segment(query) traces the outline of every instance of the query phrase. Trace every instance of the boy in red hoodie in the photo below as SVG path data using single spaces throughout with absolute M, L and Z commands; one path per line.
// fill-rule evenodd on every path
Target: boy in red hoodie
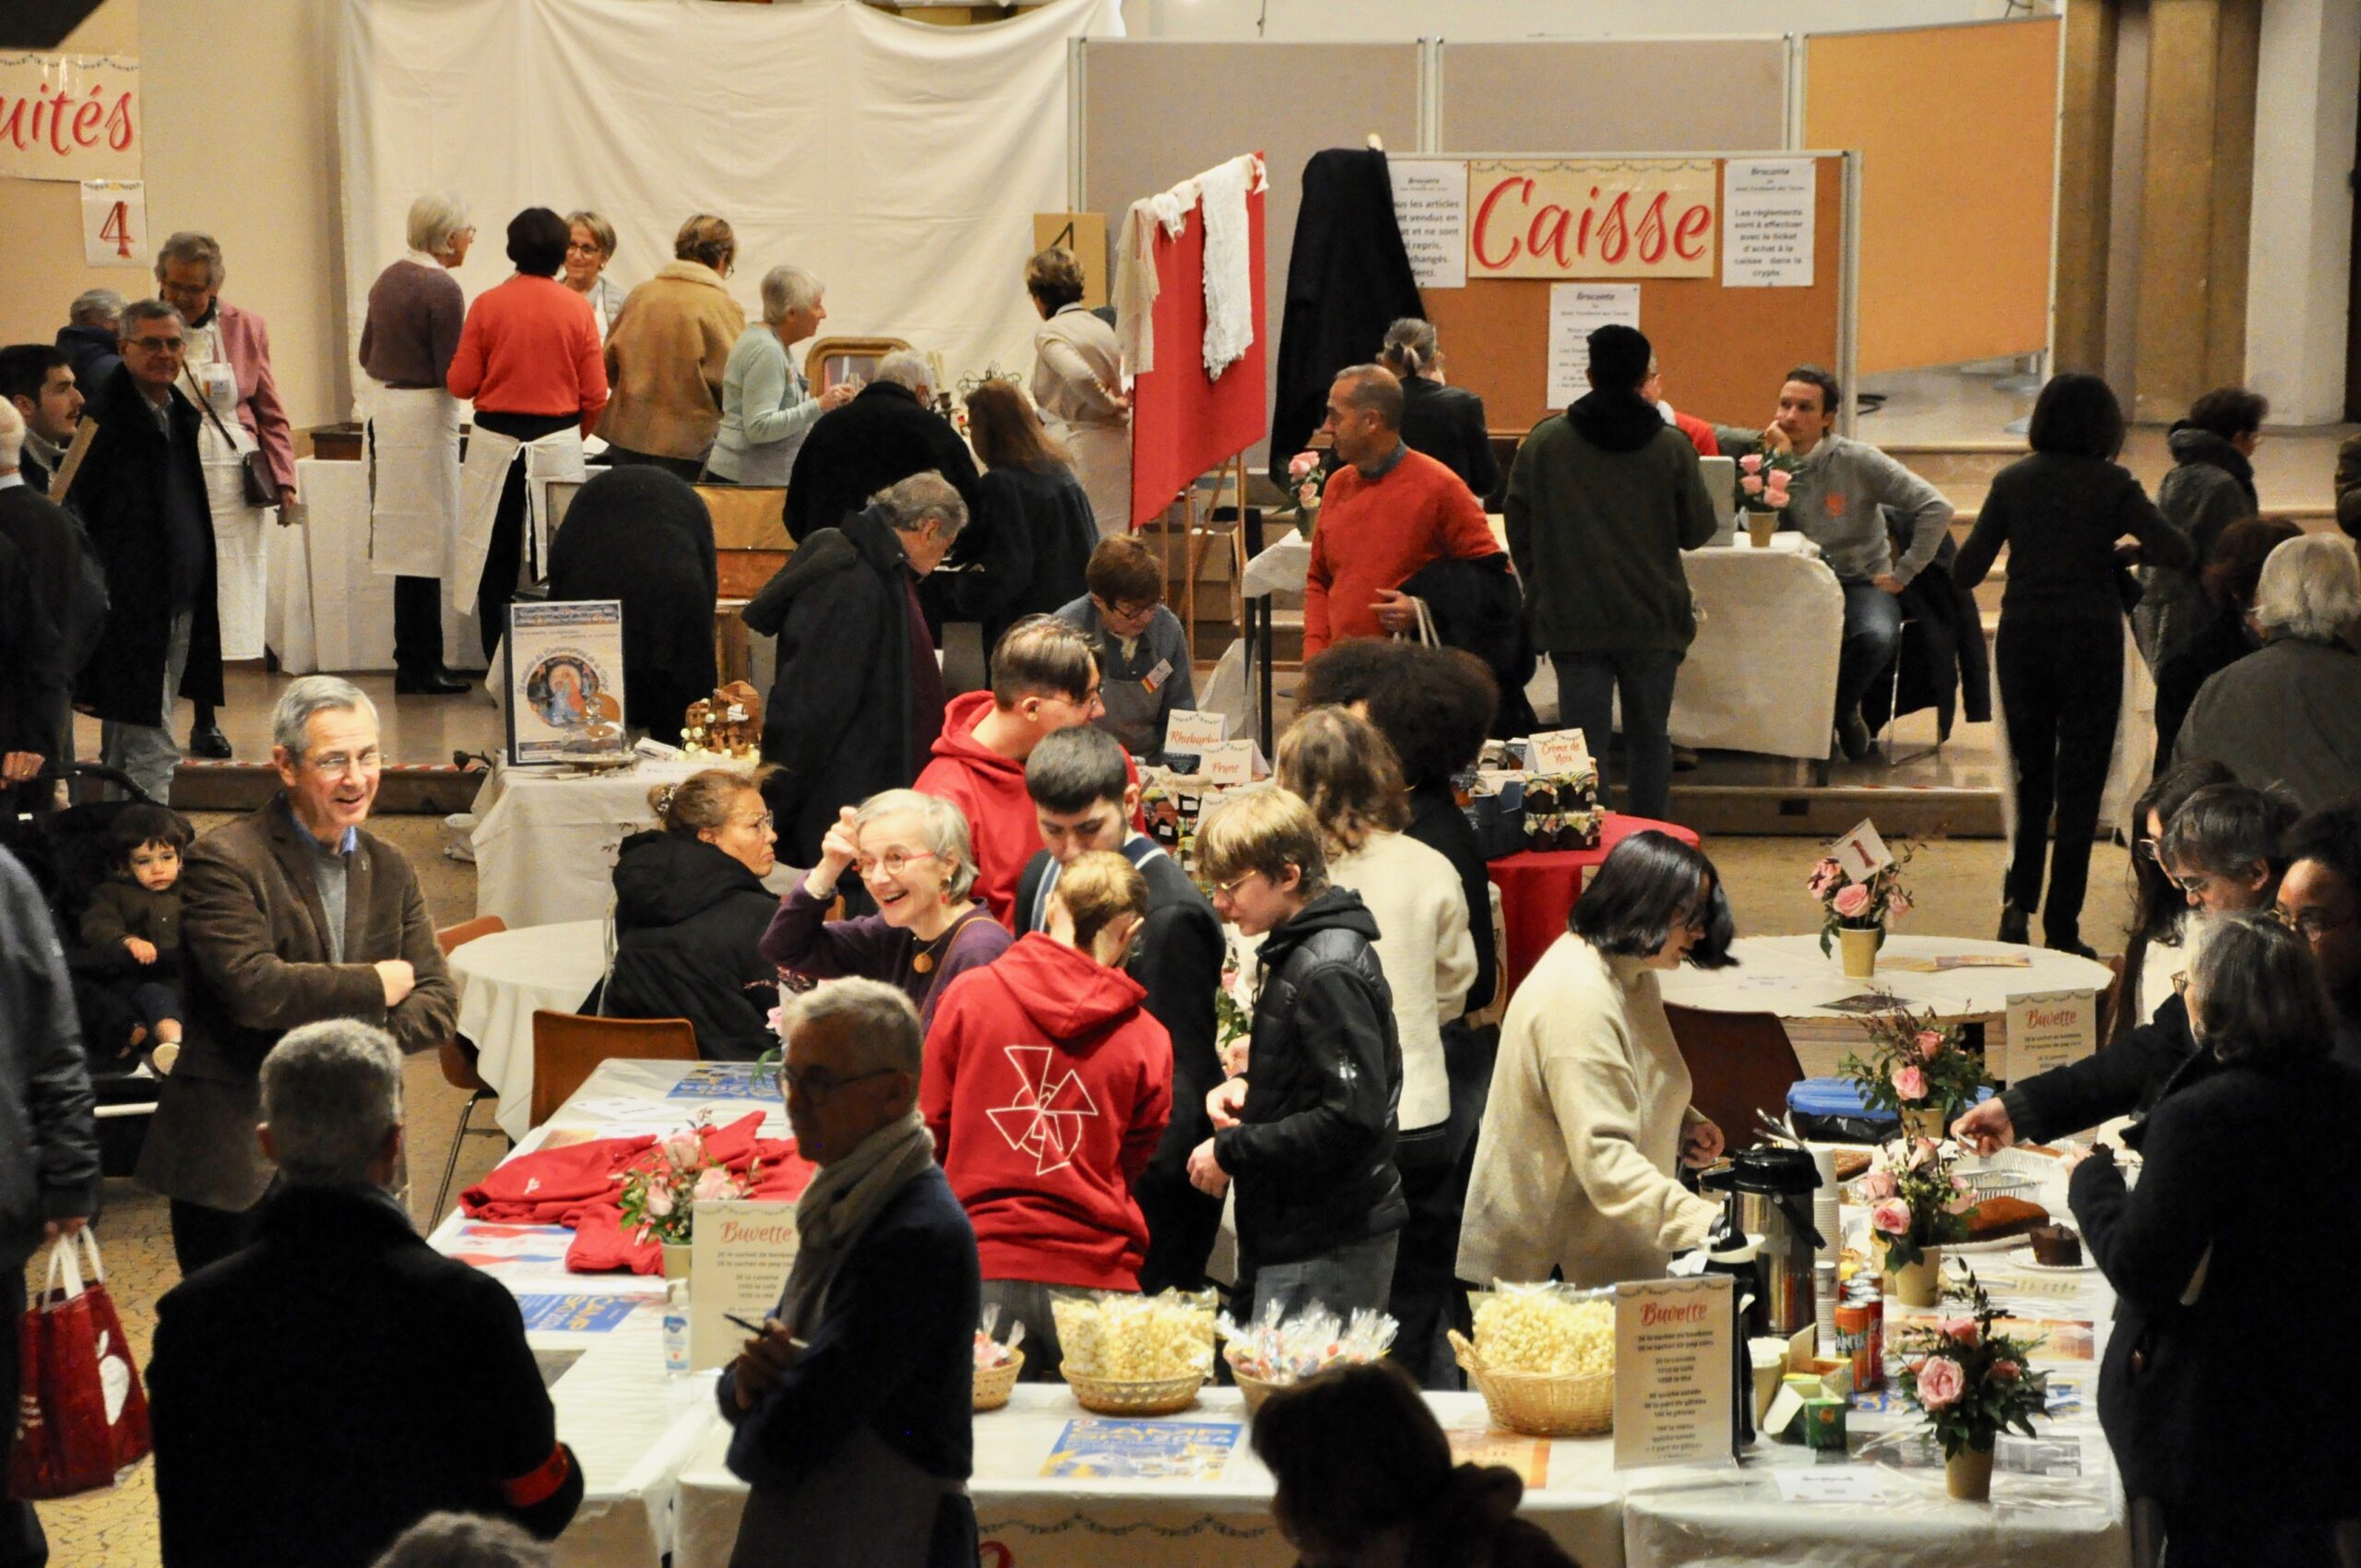
M 1054 616 L 1038 613 L 1020 620 L 1002 636 L 991 655 L 992 689 L 963 695 L 949 704 L 930 761 L 913 787 L 955 804 L 967 819 L 979 873 L 974 889 L 1001 924 L 1015 931 L 1015 887 L 1026 864 L 1043 847 L 1035 809 L 1026 785 L 1026 761 L 1040 740 L 1059 731 L 1089 723 L 1106 711 L 1099 698 L 1099 676 L 1090 641 L 1080 629 Z M 1127 761 L 1127 771 L 1136 784 L 1136 768 Z
M 985 1305 L 998 1304 L 1002 1335 L 1012 1321 L 1025 1324 L 1026 1379 L 1054 1378 L 1061 1361 L 1051 1301 L 1097 1291 L 1135 1291 L 1149 1229 L 1130 1188 L 1155 1153 L 1171 1112 L 1172 1051 L 1165 1027 L 1144 1009 L 1145 990 L 1119 967 L 1145 914 L 1148 892 L 1142 874 L 1119 854 L 1095 851 L 1065 869 L 1050 899 L 1049 931 L 1026 934 L 992 964 L 959 977 L 940 1004 L 927 1042 L 919 1101 L 948 1180 L 976 1231 Z

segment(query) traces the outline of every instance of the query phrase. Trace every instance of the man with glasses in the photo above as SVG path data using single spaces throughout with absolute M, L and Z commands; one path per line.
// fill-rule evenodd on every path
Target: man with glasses
M 217 604 L 215 537 L 200 452 L 201 413 L 179 387 L 186 340 L 180 313 L 159 300 L 143 300 L 125 308 L 121 326 L 125 372 L 95 389 L 88 412 L 100 427 L 71 485 L 71 505 L 82 519 L 106 575 L 111 609 L 95 649 L 77 677 L 76 706 L 101 719 L 102 759 L 158 802 L 166 804 L 181 753 L 172 730 L 172 704 L 183 695 L 206 711 L 222 702 L 221 650 Z
M 169 1199 L 175 1254 L 184 1276 L 240 1249 L 248 1239 L 252 1212 L 274 1177 L 254 1140 L 260 1111 L 257 1068 L 274 1042 L 290 1028 L 326 1018 L 353 1018 L 386 1030 L 406 1053 L 433 1049 L 452 1035 L 457 997 L 414 873 L 395 847 L 362 829 L 377 792 L 382 766 L 378 718 L 371 700 L 343 678 L 314 674 L 292 682 L 273 709 L 273 756 L 284 790 L 257 811 L 202 836 L 190 849 L 183 877 L 183 945 L 187 989 L 184 1050 L 164 1088 L 136 1172 L 142 1184 Z
M 1016 930 L 1015 897 L 1018 880 L 1033 855 L 1044 847 L 1034 804 L 1026 786 L 1026 764 L 1036 745 L 1052 732 L 1093 722 L 1104 714 L 1100 677 L 1092 645 L 1082 631 L 1059 617 L 1038 613 L 1019 621 L 1003 635 L 992 653 L 992 688 L 958 696 L 948 705 L 931 760 L 913 787 L 957 805 L 968 824 L 978 873 L 975 891 L 1003 925 Z M 1127 759 L 1127 774 L 1137 779 Z
M 1059 609 L 1057 616 L 1080 629 L 1093 645 L 1102 679 L 1101 699 L 1105 711 L 1095 723 L 1121 742 L 1126 751 L 1153 764 L 1163 763 L 1167 723 L 1172 711 L 1195 709 L 1192 664 L 1187 636 L 1178 617 L 1165 605 L 1162 572 L 1155 553 L 1142 539 L 1127 534 L 1102 540 L 1093 552 L 1085 572 L 1088 593 Z

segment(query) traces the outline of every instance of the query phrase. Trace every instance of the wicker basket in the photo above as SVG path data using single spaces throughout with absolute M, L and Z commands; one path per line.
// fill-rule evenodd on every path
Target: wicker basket
M 1068 1367 L 1062 1371 L 1078 1404 L 1093 1413 L 1123 1416 L 1153 1416 L 1177 1413 L 1195 1404 L 1206 1374 L 1196 1371 L 1180 1377 L 1157 1380 L 1113 1380 L 1080 1373 Z
M 1024 1363 L 1024 1353 L 1019 1349 L 1011 1351 L 1010 1360 L 999 1366 L 976 1368 L 973 1376 L 972 1410 L 979 1412 L 1000 1409 L 1008 1404 Z
M 1240 1370 L 1235 1360 L 1225 1351 L 1225 1360 L 1228 1362 L 1234 1382 L 1243 1397 L 1245 1410 L 1250 1421 L 1259 1410 L 1264 1401 L 1275 1389 L 1288 1385 L 1255 1378 Z
M 1483 1396 L 1494 1424 L 1512 1431 L 1540 1437 L 1572 1437 L 1602 1434 L 1612 1431 L 1614 1404 L 1613 1373 L 1561 1374 L 1524 1373 L 1489 1368 L 1473 1344 L 1454 1329 L 1448 1335 L 1459 1365 L 1467 1372 Z

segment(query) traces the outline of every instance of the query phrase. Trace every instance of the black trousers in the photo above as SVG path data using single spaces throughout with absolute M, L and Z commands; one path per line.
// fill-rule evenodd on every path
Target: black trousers
M 176 1262 L 184 1277 L 240 1251 L 250 1241 L 256 1210 L 227 1211 L 173 1198 L 168 1207 Z
M 1133 1195 L 1148 1226 L 1149 1241 L 1137 1275 L 1141 1291 L 1151 1296 L 1170 1288 L 1193 1292 L 1204 1289 L 1206 1265 L 1219 1229 L 1223 1203 L 1197 1190 L 1188 1182 L 1185 1170 L 1170 1170 L 1151 1167 L 1133 1183 Z
M 0 1333 L 0 1400 L 8 1419 L 0 1428 L 0 1476 L 5 1476 L 10 1457 L 21 1392 L 21 1345 L 18 1328 L 27 1302 L 22 1267 L 0 1271 L 0 1314 L 5 1314 L 5 1333 Z M 47 1541 L 32 1503 L 0 1499 L 0 1568 L 41 1568 L 50 1561 Z
M 2079 940 L 2079 921 L 2087 886 L 2089 861 L 2116 732 L 2123 678 L 2121 615 L 2111 609 L 2103 617 L 2003 617 L 1997 637 L 1996 659 L 2017 787 L 2017 816 L 2005 895 L 2022 910 L 2042 909 L 2044 937 L 2054 945 Z M 2054 810 L 2056 827 L 2047 904 L 2042 903 L 2043 853 Z
M 486 659 L 491 659 L 507 628 L 506 610 L 516 595 L 523 557 L 524 532 L 527 519 L 526 467 L 521 456 L 510 465 L 503 488 L 476 600 L 481 642 Z
M 444 654 L 441 580 L 433 577 L 397 576 L 394 588 L 394 655 L 397 671 L 404 672 L 433 672 L 443 665 Z
M 1403 1134 L 1396 1143 L 1396 1160 L 1408 1213 L 1397 1247 L 1388 1310 L 1399 1324 L 1392 1357 L 1424 1388 L 1456 1391 L 1460 1384 L 1444 1336 L 1455 1290 L 1454 1272 L 1465 1190 L 1457 1181 L 1449 1121 L 1435 1126 Z
M 2159 1504 L 2165 1538 L 2161 1560 L 2165 1568 L 2335 1568 L 2339 1559 L 2331 1526 L 2241 1514 L 2221 1515 L 2183 1504 Z

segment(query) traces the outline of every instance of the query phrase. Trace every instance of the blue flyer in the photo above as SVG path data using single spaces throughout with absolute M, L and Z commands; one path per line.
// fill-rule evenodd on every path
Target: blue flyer
M 527 1331 L 570 1333 L 605 1333 L 612 1331 L 641 1303 L 638 1298 L 585 1294 L 534 1294 L 518 1296 L 517 1301 Z
M 1210 1481 L 1220 1478 L 1242 1428 L 1236 1422 L 1130 1421 L 1085 1418 L 1069 1421 L 1040 1472 L 1051 1479 L 1175 1479 Z
M 691 1069 L 669 1092 L 668 1098 L 718 1100 L 782 1100 L 777 1078 L 767 1071 L 758 1072 L 749 1065 L 704 1063 Z

